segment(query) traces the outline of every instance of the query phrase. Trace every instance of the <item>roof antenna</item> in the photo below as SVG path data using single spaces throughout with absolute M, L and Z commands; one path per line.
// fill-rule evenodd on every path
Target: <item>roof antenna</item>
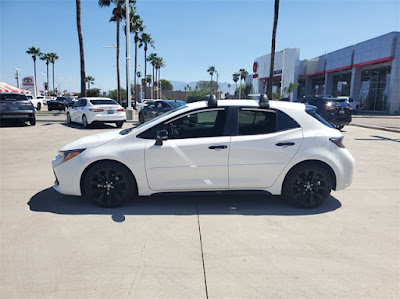
M 268 109 L 270 107 L 269 102 L 269 100 L 266 94 L 261 94 L 259 102 L 259 106 L 262 108 Z
M 217 107 L 218 105 L 217 100 L 215 95 L 210 95 L 208 101 L 208 107 Z

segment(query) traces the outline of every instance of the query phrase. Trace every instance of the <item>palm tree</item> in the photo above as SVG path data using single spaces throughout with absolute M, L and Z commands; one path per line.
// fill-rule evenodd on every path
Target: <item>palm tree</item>
M 144 78 L 148 77 L 147 76 L 147 54 L 148 46 L 151 46 L 154 50 L 154 41 L 151 36 L 151 35 L 146 33 L 142 33 L 140 40 L 139 48 L 142 48 L 140 47 L 144 46 Z M 145 90 L 145 99 L 146 97 L 146 88 Z
M 48 89 L 50 92 L 49 79 L 49 64 L 51 60 L 51 58 L 50 54 L 41 53 L 40 59 L 44 61 L 46 61 L 47 69 L 47 83 Z M 54 86 L 53 87 L 54 89 Z
M 81 26 L 81 2 L 80 0 L 76 0 L 76 5 L 77 25 L 78 37 L 79 41 L 80 55 L 80 63 L 81 89 L 80 94 L 81 96 L 85 96 L 87 95 L 86 88 L 85 80 L 86 80 L 85 70 L 84 51 L 83 44 L 83 40 Z
M 237 82 L 239 81 L 240 75 L 239 73 L 234 73 L 233 75 L 232 73 L 233 79 L 234 83 L 235 81 L 236 86 L 235 90 L 237 90 Z
M 156 53 L 152 53 L 148 56 L 147 61 L 149 61 L 150 62 L 153 68 L 153 73 L 152 71 L 153 75 L 152 77 L 153 79 L 153 83 L 152 92 L 154 95 L 154 90 L 155 84 L 157 81 L 155 75 L 155 65 L 157 57 L 158 57 Z
M 112 4 L 116 5 L 115 6 L 112 13 L 112 16 L 109 21 L 112 22 L 116 22 L 116 41 L 117 45 L 116 50 L 116 56 L 117 64 L 116 62 L 117 70 L 117 100 L 121 105 L 121 99 L 120 80 L 119 61 L 120 39 L 120 20 L 122 19 L 123 15 L 123 11 L 122 9 L 126 1 L 122 0 L 98 0 L 98 3 L 100 7 L 108 7 Z M 135 1 L 130 0 L 129 2 L 131 3 L 135 3 Z
M 142 42 L 139 36 L 139 33 L 142 33 L 145 28 L 145 26 L 143 26 L 143 21 L 140 17 L 139 15 L 135 14 L 135 8 L 133 7 L 130 11 L 130 18 L 129 23 L 130 21 L 130 31 L 135 33 L 134 39 L 135 45 L 135 51 L 134 74 L 138 74 L 137 73 L 137 53 L 138 41 Z M 136 79 L 136 75 L 134 77 L 134 84 L 135 94 L 134 98 L 136 104 L 137 95 L 136 84 L 137 86 Z
M 210 87 L 211 91 L 210 89 L 211 95 L 213 92 L 213 88 L 212 84 L 213 80 L 213 75 L 216 71 L 216 70 L 215 66 L 210 66 L 207 70 L 208 74 L 209 73 L 211 77 L 211 83 Z
M 88 89 L 90 89 L 90 84 L 91 84 L 95 85 L 94 84 L 95 79 L 91 76 L 87 76 L 86 79 L 87 84 L 88 82 Z
M 40 49 L 41 48 L 30 47 L 26 52 L 27 54 L 32 55 L 32 58 L 34 62 L 34 72 L 35 88 L 36 89 L 37 89 L 36 84 L 36 60 L 38 56 L 39 58 L 41 54 Z M 35 95 L 36 95 L 36 91 L 35 89 Z
M 55 53 L 50 53 L 48 54 L 50 58 L 50 63 L 52 63 L 53 67 L 52 65 L 53 73 L 52 71 L 53 75 L 53 91 L 54 89 L 54 78 L 55 80 L 54 67 L 55 61 L 59 59 L 59 56 Z
M 242 80 L 246 80 L 244 79 L 248 76 L 249 72 L 244 69 L 240 69 L 239 71 L 240 75 L 240 83 L 239 94 L 239 98 L 241 98 L 241 95 L 242 83 L 241 84 Z
M 158 71 L 158 85 L 159 85 L 157 89 L 159 91 L 159 95 L 158 98 L 161 98 L 161 86 L 160 81 L 161 77 L 160 70 L 162 67 L 165 67 L 165 62 L 162 57 L 157 57 L 156 60 L 155 66 Z
M 274 69 L 275 49 L 276 34 L 279 11 L 279 0 L 275 0 L 274 11 L 274 19 L 272 36 L 271 49 L 270 69 L 270 73 L 267 85 L 268 98 L 272 100 L 272 93 L 273 73 Z

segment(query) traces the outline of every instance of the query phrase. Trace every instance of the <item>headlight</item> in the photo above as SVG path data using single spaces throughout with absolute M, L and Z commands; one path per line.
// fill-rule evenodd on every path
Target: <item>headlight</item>
M 61 151 L 60 152 L 61 158 L 62 156 L 62 162 L 60 163 L 63 163 L 69 160 L 78 155 L 86 149 L 76 149 L 78 150 Z

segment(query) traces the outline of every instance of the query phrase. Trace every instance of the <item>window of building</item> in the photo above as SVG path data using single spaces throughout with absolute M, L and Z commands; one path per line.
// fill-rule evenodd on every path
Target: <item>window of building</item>
M 315 95 L 320 95 L 320 96 L 324 95 L 325 85 L 325 76 L 320 76 L 322 77 L 317 77 L 312 79 L 312 94 Z
M 349 73 L 334 75 L 333 78 L 332 92 L 331 95 L 335 97 L 340 96 L 349 96 L 350 94 L 351 80 L 351 74 L 349 71 Z
M 360 98 L 360 109 L 364 110 L 375 111 L 386 111 L 386 106 L 388 95 L 390 78 L 391 66 L 386 66 L 381 68 L 369 69 L 362 71 L 361 81 Z

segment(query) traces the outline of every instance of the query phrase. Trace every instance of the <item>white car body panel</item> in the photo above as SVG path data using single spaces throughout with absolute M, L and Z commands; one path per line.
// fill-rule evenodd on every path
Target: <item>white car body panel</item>
M 305 104 L 270 101 L 271 109 L 280 109 L 297 121 L 302 128 L 261 135 L 211 137 L 207 138 L 173 139 L 164 141 L 162 146 L 155 146 L 155 140 L 138 138 L 137 136 L 155 125 L 195 109 L 208 107 L 206 102 L 197 102 L 157 118 L 140 126 L 127 135 L 120 135 L 118 131 L 98 134 L 80 139 L 62 148 L 62 151 L 87 148 L 83 152 L 65 163 L 61 163 L 61 157 L 57 156 L 52 163 L 53 169 L 60 184 L 53 187 L 62 194 L 81 195 L 80 184 L 82 174 L 89 165 L 98 161 L 111 160 L 124 164 L 131 170 L 137 183 L 138 195 L 145 196 L 160 192 L 180 191 L 229 190 L 251 189 L 264 190 L 276 195 L 281 194 L 283 182 L 288 171 L 303 161 L 318 160 L 330 166 L 336 177 L 336 190 L 344 189 L 351 184 L 353 172 L 354 160 L 347 149 L 339 147 L 328 139 L 342 136 L 340 131 L 326 126 L 305 112 Z M 235 106 L 258 107 L 258 102 L 251 100 L 226 100 L 218 102 L 220 106 Z M 277 142 L 294 141 L 295 146 L 282 147 L 274 146 Z M 228 145 L 226 149 L 209 150 L 210 145 Z M 246 150 L 245 146 L 249 141 L 253 145 Z

